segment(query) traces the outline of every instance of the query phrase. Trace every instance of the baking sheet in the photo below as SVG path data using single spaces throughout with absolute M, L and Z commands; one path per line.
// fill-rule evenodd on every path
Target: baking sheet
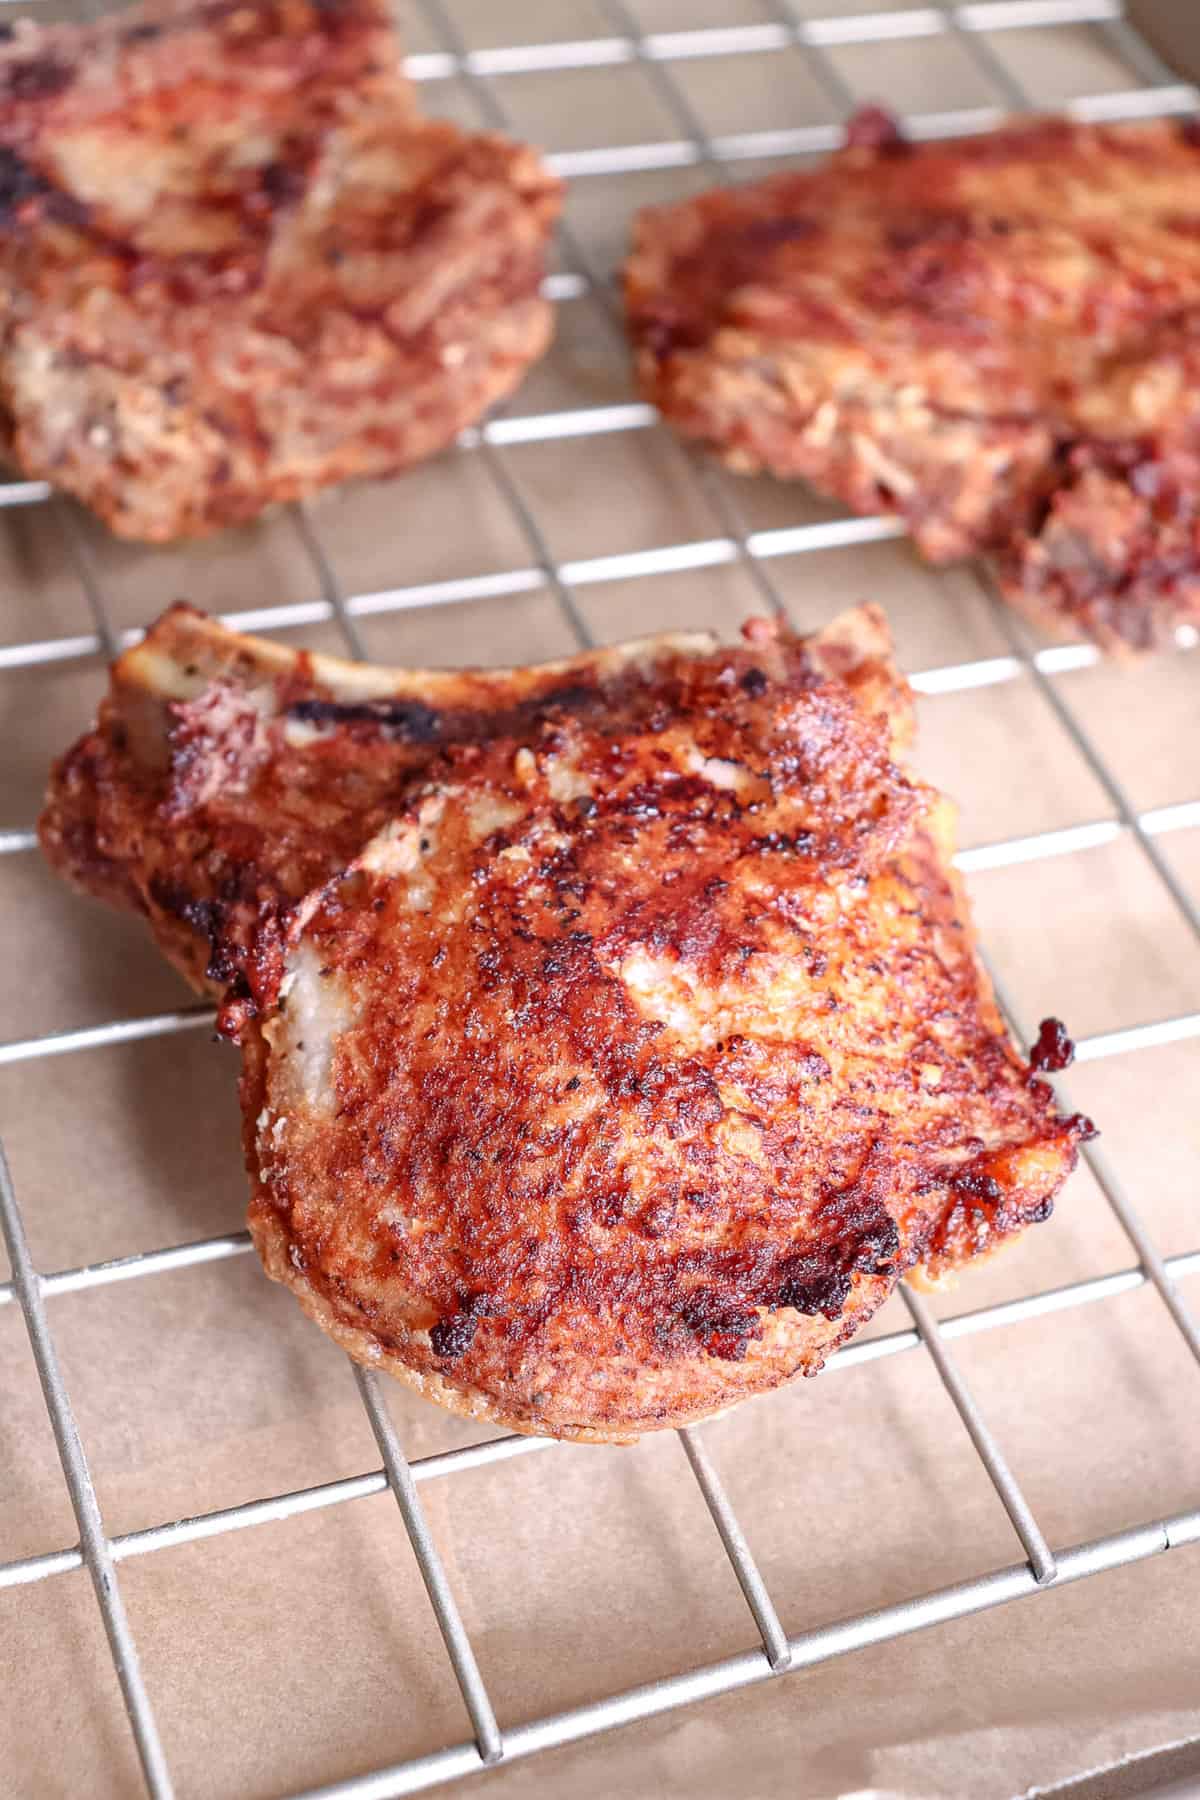
M 834 1797 L 991 1800 L 1064 1781 L 1200 1732 L 1200 1551 L 1173 1553 L 488 1775 L 498 1796 Z M 273 1796 L 462 1741 L 468 1724 L 393 1501 L 385 1494 L 121 1562 L 120 1581 L 180 1795 Z M 562 1446 L 423 1486 L 422 1496 L 503 1726 L 751 1648 L 755 1632 L 677 1441 L 667 1436 L 627 1449 Z M 110 1535 L 377 1467 L 377 1453 L 345 1361 L 245 1256 L 51 1299 L 51 1320 Z M 787 1628 L 798 1631 L 1016 1562 L 1020 1547 L 927 1357 L 908 1351 L 745 1406 L 704 1433 Z M 0 1068 L 0 1122 L 38 1267 L 47 1271 L 240 1229 L 244 1204 L 231 1052 L 198 1032 Z M 954 1351 L 1053 1545 L 1064 1546 L 1197 1504 L 1200 1376 L 1155 1295 L 1147 1290 L 960 1340 Z M 970 884 L 989 950 L 1028 1019 L 1054 1011 L 1085 1035 L 1200 1009 L 1200 956 L 1136 846 L 1125 836 L 1085 852 L 974 875 Z M 87 1575 L 79 1571 L 0 1593 L 0 1792 L 20 1800 L 113 1800 L 139 1792 L 139 1777 Z M 189 999 L 133 923 L 66 893 L 30 853 L 0 862 L 0 1034 L 15 1038 L 169 1009 Z M 1023 678 L 923 700 L 920 768 L 959 799 L 966 845 L 1108 818 L 1113 807 L 1033 682 Z M 359 594 L 535 566 L 530 547 L 474 451 L 460 451 L 404 479 L 323 496 L 313 514 L 344 592 Z M 703 489 L 667 437 L 655 428 L 506 449 L 504 459 L 558 558 L 572 562 L 721 534 Z M 1069 1079 L 1164 1253 L 1197 1249 L 1200 1040 L 1083 1065 Z M 900 542 L 772 559 L 768 573 L 804 628 L 862 597 L 884 600 L 910 670 L 1006 654 L 1007 640 L 972 573 L 923 570 Z M 138 625 L 179 594 L 218 609 L 285 607 L 319 599 L 312 565 L 287 517 L 194 548 L 154 552 L 119 546 L 76 521 L 116 625 Z M 1055 677 L 1140 808 L 1196 799 L 1200 750 L 1196 655 Z M 76 1535 L 17 1307 L 0 1307 L 0 1561 L 73 1543 Z M 402 662 L 510 661 L 566 653 L 574 640 L 545 585 L 501 598 L 370 614 L 360 625 L 372 656 Z M 495 89 L 519 128 L 559 151 L 680 135 L 642 69 L 630 66 L 498 78 Z M 1093 1181 L 1081 1171 L 1052 1222 L 933 1302 L 943 1314 L 1129 1266 L 1136 1260 Z M 86 723 L 103 682 L 95 660 L 0 674 L 6 825 L 31 822 L 49 757 Z M 702 623 L 733 633 L 763 602 L 739 565 L 581 584 L 574 597 L 596 639 Z M 0 642 L 92 629 L 59 519 L 39 508 L 0 518 Z M 832 113 L 798 51 L 681 62 L 687 94 L 710 132 L 821 122 Z M 960 41 L 946 36 L 830 52 L 859 94 L 921 109 L 996 103 Z M 558 344 L 513 404 L 518 414 L 630 401 L 627 361 L 602 306 L 584 297 L 562 303 Z M 1060 28 L 992 34 L 991 46 L 1046 101 L 1133 83 L 1101 33 Z M 614 262 L 632 206 L 696 189 L 707 177 L 696 168 L 577 180 L 568 214 L 598 267 Z M 452 0 L 454 20 L 475 44 L 612 36 L 600 5 Z M 755 530 L 836 516 L 798 489 L 731 480 L 727 486 Z M 410 1458 L 472 1441 L 478 1433 L 395 1388 L 391 1405 Z M 640 0 L 641 24 L 671 31 L 777 16 L 734 0 Z M 1200 831 L 1158 840 L 1191 892 L 1200 892 Z M 470 119 L 474 100 L 461 82 L 426 83 L 430 106 Z M 281 636 L 337 651 L 337 632 L 324 624 Z M 908 1325 L 896 1301 L 871 1331 Z M 440 47 L 418 24 L 412 49 Z

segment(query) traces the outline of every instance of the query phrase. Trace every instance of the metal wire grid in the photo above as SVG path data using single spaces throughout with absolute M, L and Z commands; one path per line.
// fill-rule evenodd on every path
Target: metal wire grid
M 34 1267 L 7 1164 L 0 1148 L 0 1216 L 13 1274 L 0 1296 L 22 1310 L 79 1531 L 79 1545 L 0 1564 L 0 1587 L 19 1586 L 85 1566 L 91 1576 L 150 1795 L 165 1800 L 174 1788 L 119 1587 L 123 1559 L 392 1490 L 470 1716 L 471 1740 L 309 1793 L 309 1800 L 387 1800 L 546 1749 L 1200 1539 L 1200 1506 L 1056 1552 L 1050 1548 L 949 1348 L 960 1337 L 1153 1285 L 1198 1361 L 1200 1334 L 1176 1282 L 1200 1271 L 1200 1252 L 1162 1258 L 1104 1155 L 1091 1145 L 1083 1153 L 1139 1259 L 1129 1268 L 936 1321 L 919 1296 L 902 1287 L 912 1327 L 845 1348 L 830 1360 L 830 1371 L 925 1347 L 1009 1516 L 1025 1555 L 1011 1566 L 819 1629 L 787 1635 L 702 1439 L 688 1428 L 679 1439 L 759 1632 L 760 1648 L 506 1730 L 499 1725 L 419 1499 L 424 1482 L 554 1446 L 551 1441 L 509 1436 L 408 1463 L 375 1375 L 353 1370 L 382 1461 L 381 1469 L 110 1538 L 106 1532 L 50 1328 L 46 1301 L 61 1294 L 241 1255 L 251 1247 L 243 1231 L 78 1268 L 41 1273 Z M 709 137 L 673 68 L 684 59 L 796 47 L 839 112 L 855 100 L 827 52 L 831 46 L 955 35 L 1009 108 L 1030 102 L 983 34 L 1022 27 L 1076 23 L 1098 32 L 1137 78 L 1130 90 L 1076 100 L 1069 110 L 1089 118 L 1124 118 L 1194 110 L 1200 95 L 1174 78 L 1125 20 L 1119 0 L 989 0 L 803 20 L 782 0 L 774 23 L 645 35 L 623 0 L 599 0 L 614 32 L 606 39 L 470 50 L 439 0 L 417 0 L 442 49 L 409 59 L 417 81 L 456 75 L 470 86 L 487 123 L 511 128 L 491 76 L 639 62 L 681 129 L 677 141 L 563 153 L 549 160 L 574 178 L 700 163 L 723 181 L 736 160 L 831 149 L 840 137 L 836 126 Z M 460 441 L 480 457 L 530 550 L 528 568 L 371 593 L 343 594 L 310 513 L 295 506 L 289 516 L 310 561 L 320 598 L 307 603 L 223 615 L 232 626 L 263 631 L 334 621 L 352 657 L 366 654 L 357 621 L 372 614 L 549 589 L 581 647 L 591 642 L 574 590 L 590 584 L 740 562 L 771 609 L 786 612 L 771 573 L 772 559 L 903 535 L 895 519 L 851 519 L 749 532 L 726 488 L 684 449 L 674 451 L 704 494 L 717 526 L 713 538 L 577 562 L 558 562 L 503 458 L 508 445 L 643 429 L 654 422 L 651 408 L 630 404 L 490 419 Z M 920 671 L 913 683 L 923 693 L 946 693 L 1030 676 L 1105 792 L 1117 816 L 979 847 L 958 858 L 966 871 L 1029 862 L 1132 837 L 1185 923 L 1200 940 L 1200 913 L 1157 847 L 1159 835 L 1200 826 L 1200 799 L 1139 813 L 1051 677 L 1095 661 L 1093 648 L 1079 644 L 1039 650 L 994 595 L 995 617 L 1010 646 L 1004 655 Z M 0 483 L 0 507 L 55 506 L 74 560 L 92 629 L 0 648 L 0 670 L 112 655 L 139 634 L 118 631 L 72 514 L 39 482 Z M 212 1010 L 200 1006 L 0 1043 L 0 1065 L 207 1026 Z M 1082 1061 L 1200 1036 L 1200 1012 L 1099 1033 L 1078 1044 Z M 608 279 L 569 231 L 563 232 L 568 270 L 547 280 L 552 299 L 599 295 L 619 330 Z M 909 117 L 907 130 L 921 137 L 989 128 L 1002 112 L 989 108 Z M 19 823 L 0 832 L 0 853 L 33 850 L 33 829 Z M 1030 1032 L 1000 991 L 1018 1038 Z

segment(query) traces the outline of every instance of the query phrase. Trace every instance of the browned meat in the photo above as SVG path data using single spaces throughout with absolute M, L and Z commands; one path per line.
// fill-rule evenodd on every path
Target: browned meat
M 712 446 L 732 468 L 804 477 L 860 512 L 899 512 L 923 554 L 939 562 L 981 551 L 995 553 L 1007 591 L 1053 625 L 1085 630 L 1107 649 L 1144 648 L 1200 615 L 1200 539 L 1194 478 L 1200 443 L 1196 341 L 1200 318 L 1200 137 L 1191 121 L 1102 127 L 1039 119 L 976 138 L 912 146 L 876 114 L 853 123 L 846 148 L 822 166 L 641 214 L 625 276 L 629 318 L 642 388 L 679 430 Z
M 20 25 L 0 51 L 0 445 L 27 474 L 48 479 L 90 504 L 118 534 L 157 541 L 210 530 L 350 476 L 394 471 L 439 449 L 514 384 L 547 343 L 552 315 L 540 292 L 545 240 L 559 206 L 559 186 L 527 147 L 417 118 L 399 66 L 399 48 L 376 0 L 224 0 L 135 10 L 83 28 Z
M 1177 453 L 1151 454 L 1130 467 L 1087 448 L 1069 459 L 1067 476 L 1051 497 L 1047 515 L 1036 534 L 1019 540 L 1003 567 L 1003 590 L 1014 603 L 1037 618 L 1047 605 L 1062 616 L 1077 619 L 1092 637 L 1111 648 L 1149 649 L 1167 639 L 1180 623 L 1200 619 L 1200 459 L 1191 445 Z
M 805 641 L 758 626 L 742 648 L 668 639 L 511 674 L 429 676 L 353 668 L 236 638 L 190 613 L 174 611 L 119 665 L 98 729 L 60 764 L 42 832 L 51 860 L 85 887 L 144 909 L 177 962 L 232 985 L 224 1023 L 241 1037 L 252 1231 L 266 1268 L 347 1351 L 458 1411 L 527 1431 L 603 1441 L 697 1418 L 821 1365 L 916 1264 L 936 1275 L 1046 1216 L 1090 1126 L 1057 1116 L 1050 1091 L 1008 1043 L 979 963 L 951 853 L 949 809 L 903 768 L 912 712 L 879 613 L 865 607 Z M 1070 1048 L 1055 1028 L 1034 1060 L 1058 1067 Z

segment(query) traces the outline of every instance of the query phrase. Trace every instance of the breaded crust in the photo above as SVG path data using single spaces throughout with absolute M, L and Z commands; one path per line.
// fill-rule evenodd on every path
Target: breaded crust
M 1200 614 L 1200 536 L 1193 478 L 1200 436 L 1195 339 L 1200 325 L 1200 135 L 1191 121 L 1101 127 L 1043 118 L 964 140 L 910 144 L 877 112 L 852 120 L 846 148 L 822 166 L 641 214 L 624 279 L 641 388 L 679 430 L 710 445 L 732 468 L 803 477 L 858 511 L 900 513 L 923 554 L 939 562 L 981 551 L 996 555 L 1009 594 L 1054 627 L 1085 631 L 1108 650 L 1148 648 Z
M 251 1229 L 265 1266 L 339 1344 L 454 1410 L 522 1430 L 613 1442 L 701 1416 L 820 1366 L 917 1264 L 936 1275 L 1046 1216 L 1089 1125 L 1057 1116 L 1050 1092 L 1009 1044 L 976 953 L 953 853 L 951 811 L 904 770 L 913 712 L 879 612 L 861 607 L 809 640 L 757 623 L 737 649 L 702 635 L 622 645 L 534 670 L 441 673 L 363 668 L 235 635 L 187 608 L 174 608 L 118 664 L 97 726 L 57 767 L 41 830 L 52 863 L 87 891 L 146 913 L 160 944 L 197 984 L 224 995 L 223 1027 L 241 1040 Z
M 553 315 L 540 294 L 545 242 L 559 206 L 560 186 L 528 147 L 418 117 L 400 69 L 400 49 L 377 0 L 257 0 L 136 10 L 88 27 L 24 27 L 0 51 L 0 189 L 0 444 L 21 469 L 76 494 L 122 536 L 161 541 L 227 526 L 335 481 L 397 470 L 438 450 L 512 387 L 548 342 Z

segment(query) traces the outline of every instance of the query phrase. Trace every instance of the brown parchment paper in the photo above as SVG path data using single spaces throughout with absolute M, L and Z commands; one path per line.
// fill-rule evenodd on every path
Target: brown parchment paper
M 989 1800 L 1036 1791 L 1137 1793 L 1156 1777 L 1200 1783 L 1200 1550 L 1182 1550 L 484 1776 L 502 1797 Z M 387 1493 L 121 1562 L 118 1574 L 179 1793 L 191 1800 L 261 1800 L 464 1740 L 469 1727 L 395 1506 Z M 518 1722 L 753 1647 L 754 1629 L 677 1441 L 668 1436 L 628 1449 L 561 1447 L 423 1486 L 422 1496 L 502 1725 Z M 379 1461 L 345 1362 L 247 1256 L 52 1298 L 51 1321 L 110 1534 L 374 1469 Z M 806 1629 L 1015 1562 L 1021 1551 L 927 1357 L 911 1352 L 830 1373 L 706 1427 L 706 1438 L 788 1629 Z M 0 1068 L 0 1122 L 38 1268 L 49 1271 L 240 1229 L 244 1203 L 231 1052 L 198 1032 Z M 1155 1294 L 1146 1290 L 959 1340 L 954 1352 L 1051 1542 L 1062 1547 L 1195 1505 L 1200 1494 L 1200 1376 Z M 971 877 L 984 939 L 1028 1020 L 1054 1011 L 1082 1035 L 1200 1009 L 1200 956 L 1137 847 L 1121 836 L 1087 851 Z M 123 1800 L 141 1789 L 89 1580 L 77 1571 L 0 1593 L 0 1794 L 11 1800 Z M 19 1037 L 168 1009 L 189 998 L 133 924 L 69 894 L 24 852 L 0 860 L 0 1035 Z M 1021 678 L 922 702 L 921 769 L 958 798 L 966 845 L 1111 817 L 1111 803 L 1032 682 Z M 534 567 L 535 556 L 475 453 L 463 450 L 401 480 L 327 495 L 313 510 L 338 580 L 349 594 Z M 649 430 L 512 447 L 504 456 L 555 557 L 572 562 L 721 534 L 703 490 L 660 430 Z M 1164 1253 L 1199 1247 L 1200 1045 L 1195 1039 L 1080 1066 L 1069 1081 Z M 970 571 L 933 574 L 891 543 L 773 560 L 769 572 L 800 625 L 814 627 L 860 597 L 885 601 L 908 669 L 1003 655 L 1007 642 Z M 320 599 L 315 573 L 287 518 L 193 547 L 155 552 L 120 546 L 78 521 L 115 624 L 138 625 L 179 594 L 216 609 L 268 608 Z M 1200 665 L 1195 654 L 1061 675 L 1061 688 L 1141 809 L 1197 798 L 1200 763 Z M 0 1561 L 73 1544 L 76 1534 L 17 1307 L 0 1307 Z M 498 598 L 371 615 L 361 625 L 372 655 L 399 662 L 497 662 L 561 654 L 573 641 L 553 594 L 544 586 Z M 518 128 L 557 150 L 678 138 L 680 128 L 638 66 L 498 77 L 495 89 Z M 947 1314 L 1133 1265 L 1134 1255 L 1090 1175 L 1078 1173 L 1050 1224 L 934 1302 Z M 49 758 L 85 725 L 103 684 L 96 660 L 70 658 L 0 676 L 4 825 L 32 822 Z M 0 643 L 89 632 L 90 617 L 54 511 L 43 507 L 0 518 Z M 732 633 L 763 601 L 741 567 L 577 585 L 575 598 L 596 639 L 700 623 Z M 678 77 L 711 133 L 828 120 L 832 105 L 797 51 L 680 61 Z M 997 94 L 953 34 L 830 52 L 858 94 L 925 110 L 997 103 Z M 621 345 L 595 299 L 563 302 L 557 345 L 513 404 L 523 415 L 633 399 Z M 1043 102 L 1134 84 L 1109 39 L 1076 27 L 995 32 L 989 44 Z M 476 46 L 613 35 L 604 6 L 579 0 L 451 0 L 456 23 Z M 702 186 L 706 171 L 687 168 L 575 182 L 569 218 L 599 267 L 618 257 L 631 208 Z M 660 31 L 777 19 L 765 0 L 640 0 L 641 24 Z M 834 516 L 799 488 L 730 482 L 751 529 Z M 410 1457 L 473 1441 L 468 1427 L 396 1389 L 392 1409 Z M 1200 833 L 1159 839 L 1181 879 L 1200 892 Z M 433 108 L 475 119 L 468 88 L 438 81 L 424 91 Z M 805 0 L 800 13 L 863 11 L 872 1 Z M 319 625 L 286 637 L 336 651 L 337 633 Z M 908 1324 L 896 1301 L 871 1331 Z M 414 19 L 410 47 L 440 47 Z

